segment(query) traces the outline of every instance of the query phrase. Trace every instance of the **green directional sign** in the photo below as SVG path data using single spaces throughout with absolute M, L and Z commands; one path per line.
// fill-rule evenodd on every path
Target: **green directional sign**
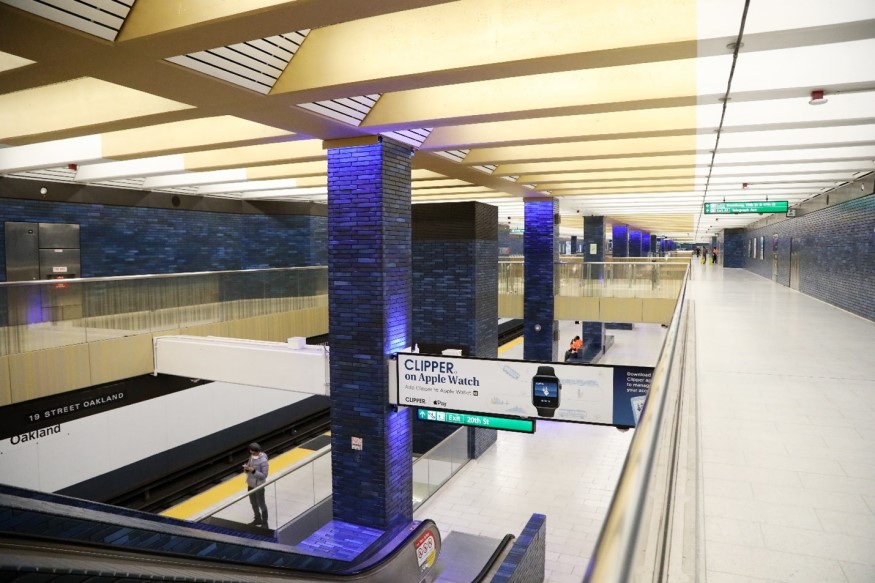
M 490 416 L 476 414 L 453 412 L 440 410 L 418 409 L 418 418 L 422 420 L 461 425 L 479 427 L 527 433 L 535 433 L 535 421 L 531 419 L 526 419 Z
M 728 214 L 751 213 L 786 213 L 788 210 L 788 201 L 747 201 L 745 202 L 731 202 L 709 203 L 704 203 L 704 214 Z

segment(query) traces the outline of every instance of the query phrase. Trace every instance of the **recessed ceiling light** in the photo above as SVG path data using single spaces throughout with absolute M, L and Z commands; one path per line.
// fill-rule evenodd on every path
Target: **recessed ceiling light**
M 810 105 L 821 105 L 827 103 L 828 99 L 824 97 L 824 90 L 815 90 L 811 92 L 811 98 L 809 102 Z

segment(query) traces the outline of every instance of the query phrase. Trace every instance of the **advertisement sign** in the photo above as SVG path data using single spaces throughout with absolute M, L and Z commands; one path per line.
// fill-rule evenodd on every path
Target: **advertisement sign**
M 630 427 L 635 426 L 644 404 L 653 369 L 648 367 L 603 366 L 423 355 L 402 353 L 397 355 L 397 404 L 427 409 L 535 418 Z

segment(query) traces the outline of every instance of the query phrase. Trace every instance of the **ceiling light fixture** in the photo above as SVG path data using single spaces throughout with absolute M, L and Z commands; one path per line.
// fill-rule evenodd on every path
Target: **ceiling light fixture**
M 824 97 L 824 90 L 815 90 L 810 93 L 811 97 L 809 103 L 811 105 L 821 105 L 827 103 L 828 99 Z

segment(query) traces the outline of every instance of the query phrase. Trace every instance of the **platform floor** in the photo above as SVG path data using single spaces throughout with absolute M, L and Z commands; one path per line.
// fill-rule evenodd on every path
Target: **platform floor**
M 694 303 L 705 517 L 705 565 L 708 583 L 795 581 L 857 583 L 875 581 L 875 324 L 744 270 L 694 263 L 689 295 Z M 632 433 L 594 426 L 540 422 L 535 436 L 501 432 L 496 446 L 472 463 L 415 513 L 435 520 L 444 535 L 455 531 L 495 537 L 518 532 L 533 512 L 547 514 L 547 582 L 580 582 L 613 492 Z M 611 331 L 617 342 L 602 362 L 606 364 L 649 364 L 663 332 L 637 325 L 633 331 Z M 522 358 L 520 342 L 499 354 L 506 358 Z M 560 325 L 561 340 L 570 331 Z

